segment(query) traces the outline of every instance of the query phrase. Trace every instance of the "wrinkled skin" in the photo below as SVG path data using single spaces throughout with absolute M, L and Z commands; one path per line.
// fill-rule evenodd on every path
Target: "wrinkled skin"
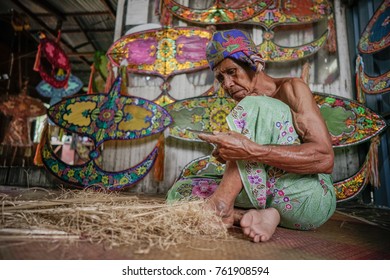
M 200 134 L 199 138 L 215 145 L 216 149 L 213 154 L 220 161 L 227 164 L 226 170 L 220 185 L 208 201 L 208 206 L 216 210 L 218 215 L 222 216 L 227 225 L 238 224 L 242 227 L 244 233 L 255 242 L 262 242 L 270 239 L 280 221 L 280 216 L 276 209 L 272 208 L 246 211 L 234 209 L 234 201 L 243 187 L 235 160 L 250 160 L 259 162 L 282 169 L 288 172 L 301 174 L 332 173 L 334 161 L 334 155 L 330 135 L 316 103 L 308 86 L 300 78 L 273 78 L 261 71 L 255 72 L 228 57 L 214 68 L 214 74 L 225 91 L 238 102 L 247 96 L 259 96 L 263 95 L 275 98 L 285 103 L 290 107 L 293 118 L 294 126 L 303 144 L 297 145 L 261 145 L 236 132 L 216 133 L 212 135 Z

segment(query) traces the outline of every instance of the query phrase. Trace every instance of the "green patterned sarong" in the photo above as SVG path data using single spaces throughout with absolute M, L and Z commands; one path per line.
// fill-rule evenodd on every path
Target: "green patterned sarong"
M 279 169 L 257 162 L 239 160 L 237 164 L 244 187 L 235 202 L 235 207 L 261 209 L 272 207 L 279 211 L 281 218 L 280 226 L 295 229 L 306 230 L 318 227 L 328 220 L 335 210 L 336 204 L 336 198 L 331 176 L 327 174 L 315 174 L 305 175 L 289 173 Z M 290 110 L 288 106 L 282 102 L 273 98 L 262 96 L 251 96 L 244 98 L 232 111 L 226 119 L 230 129 L 246 136 L 256 143 L 281 145 L 299 144 L 299 139 L 294 127 Z M 183 178 L 179 178 L 169 191 L 167 197 L 168 202 L 176 200 L 205 198 L 211 195 L 218 186 L 222 176 L 203 173 L 203 176 L 195 176 Z

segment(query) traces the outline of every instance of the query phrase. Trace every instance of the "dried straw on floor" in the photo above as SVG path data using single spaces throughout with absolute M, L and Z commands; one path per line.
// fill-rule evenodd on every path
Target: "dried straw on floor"
M 192 236 L 199 238 L 216 239 L 228 239 L 227 229 L 221 224 L 221 219 L 212 212 L 204 209 L 201 201 L 184 202 L 168 205 L 164 200 L 155 198 L 140 198 L 133 195 L 129 195 L 91 191 L 63 191 L 63 192 L 54 199 L 45 199 L 27 200 L 22 197 L 14 198 L 4 195 L 0 197 L 1 205 L 0 228 L 0 238 L 16 234 L 20 237 L 27 238 L 35 238 L 39 236 L 47 238 L 79 239 L 86 240 L 96 243 L 103 243 L 111 246 L 128 245 L 137 245 L 139 252 L 147 253 L 149 249 L 155 246 L 164 250 L 178 244 L 189 244 Z

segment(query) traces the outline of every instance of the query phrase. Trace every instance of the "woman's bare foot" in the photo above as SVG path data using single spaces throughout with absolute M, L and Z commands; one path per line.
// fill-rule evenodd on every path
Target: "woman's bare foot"
M 280 215 L 278 211 L 274 208 L 268 208 L 261 210 L 250 210 L 243 215 L 240 222 L 240 225 L 244 234 L 251 238 L 252 238 L 253 242 L 263 242 L 267 241 L 271 238 L 275 231 L 280 221 Z

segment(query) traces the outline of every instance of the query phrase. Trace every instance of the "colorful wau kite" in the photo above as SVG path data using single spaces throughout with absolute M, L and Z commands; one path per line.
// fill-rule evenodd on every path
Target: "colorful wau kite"
M 170 125 L 172 119 L 165 109 L 151 101 L 142 98 L 120 95 L 121 79 L 117 78 L 108 94 L 89 94 L 66 98 L 48 109 L 48 116 L 53 122 L 67 131 L 90 138 L 93 143 L 93 148 L 89 154 L 90 160 L 82 165 L 69 165 L 58 159 L 47 140 L 42 149 L 42 160 L 47 169 L 60 179 L 70 184 L 84 188 L 90 187 L 116 190 L 131 186 L 142 180 L 151 169 L 158 154 L 157 146 L 142 162 L 128 169 L 116 172 L 109 172 L 101 169 L 96 162 L 100 155 L 100 146 L 107 140 L 129 140 L 141 138 L 160 133 Z
M 41 100 L 27 96 L 27 82 L 19 95 L 8 95 L 0 101 L 0 112 L 11 118 L 10 124 L 6 130 L 2 144 L 5 145 L 20 147 L 31 147 L 33 144 L 30 137 L 31 125 L 31 119 L 46 114 L 46 108 Z
M 358 49 L 359 53 L 363 54 L 370 54 L 375 53 L 384 49 L 390 46 L 390 0 L 384 0 L 372 17 L 369 22 L 361 36 L 358 45 Z
M 326 44 L 328 36 L 328 30 L 326 30 L 319 38 L 313 41 L 299 46 L 293 47 L 289 47 L 278 45 L 271 40 L 274 38 L 274 31 L 264 31 L 263 36 L 264 42 L 257 46 L 266 62 L 282 62 L 298 60 L 309 56 L 315 54 L 319 50 Z
M 384 0 L 372 17 L 361 36 L 361 37 L 358 43 L 358 50 L 361 55 L 366 54 L 373 54 L 385 50 L 390 47 L 390 0 Z M 356 61 L 356 79 L 357 95 L 359 102 L 364 103 L 365 101 L 365 94 L 374 95 L 390 91 L 390 71 L 387 72 L 381 75 L 375 76 L 367 74 L 364 69 L 364 62 L 362 56 L 358 55 Z
M 128 72 L 160 76 L 166 81 L 170 76 L 186 72 L 192 72 L 203 69 L 208 67 L 205 53 L 207 44 L 211 37 L 211 32 L 205 29 L 193 27 L 179 27 L 175 28 L 169 28 L 153 29 L 139 32 L 124 36 L 114 43 L 107 52 L 108 57 L 114 66 L 119 67 L 125 59 Z
M 314 93 L 314 97 L 320 109 L 320 111 L 325 121 L 332 138 L 333 147 L 344 147 L 359 144 L 369 140 L 382 132 L 386 126 L 385 120 L 379 115 L 370 109 L 353 100 L 328 94 Z
M 356 61 L 356 79 L 357 95 L 359 102 L 364 103 L 365 99 L 365 94 L 374 95 L 384 93 L 390 91 L 390 71 L 381 75 L 377 76 L 371 76 L 365 73 L 364 69 L 364 65 L 363 58 L 358 54 Z
M 49 39 L 42 33 L 40 36 L 40 41 L 33 70 L 39 72 L 42 79 L 46 82 L 52 86 L 56 88 L 63 88 L 67 85 L 71 72 L 71 68 L 68 57 L 64 51 L 60 46 L 57 39 L 56 41 Z M 45 69 L 41 60 L 46 59 L 50 65 L 52 69 Z
M 154 101 L 162 106 L 175 101 L 168 93 L 169 87 L 169 78 L 180 73 L 193 72 L 207 68 L 208 64 L 206 57 L 206 47 L 211 37 L 211 32 L 205 29 L 193 27 L 179 27 L 175 28 L 169 28 L 153 29 L 130 34 L 125 36 L 114 42 L 107 52 L 107 55 L 113 65 L 118 67 L 125 64 L 127 72 L 159 76 L 164 80 L 161 87 L 163 93 Z
M 329 0 L 284 0 L 262 1 L 231 1 L 227 4 L 222 1 L 215 1 L 214 5 L 207 9 L 195 9 L 181 5 L 172 0 L 164 0 L 162 16 L 164 22 L 166 14 L 169 13 L 185 21 L 200 24 L 222 24 L 238 22 L 255 25 L 260 25 L 265 29 L 263 32 L 263 41 L 258 47 L 265 61 L 272 62 L 282 62 L 299 60 L 314 54 L 324 46 L 328 41 L 329 50 L 336 51 L 334 23 L 331 4 Z M 282 46 L 277 44 L 273 41 L 275 27 L 286 25 L 292 25 L 296 26 L 309 24 L 321 21 L 328 20 L 328 30 L 323 31 L 322 35 L 311 42 L 296 46 Z
M 227 116 L 237 103 L 234 100 L 230 98 L 214 96 L 206 96 L 204 97 L 197 97 L 181 100 L 165 106 L 165 108 L 173 118 L 174 122 L 169 128 L 169 133 L 171 136 L 185 140 L 200 141 L 197 137 L 197 132 L 202 131 L 208 132 L 217 131 L 225 132 L 229 130 L 226 120 Z
M 331 3 L 327 0 L 274 0 L 264 11 L 248 20 L 248 23 L 255 24 L 262 26 L 268 30 L 270 30 L 277 26 L 284 25 L 297 25 L 308 24 L 321 21 L 327 18 L 331 13 Z
M 366 141 L 371 141 L 371 150 L 375 149 L 380 133 L 384 131 L 386 127 L 386 123 L 383 118 L 368 108 L 353 100 L 326 94 L 314 93 L 314 97 L 324 118 L 332 139 L 333 148 L 337 148 L 360 144 Z M 229 130 L 224 118 L 236 104 L 233 99 L 213 96 L 207 97 L 199 97 L 178 101 L 165 107 L 173 118 L 173 123 L 169 129 L 170 135 L 176 138 L 194 141 L 203 141 L 197 138 L 198 132 L 225 131 Z M 344 201 L 355 197 L 367 184 L 371 176 L 372 159 L 369 153 L 364 164 L 356 174 L 344 180 L 334 183 L 338 201 Z M 196 159 L 192 161 L 184 167 L 179 178 L 202 175 L 209 176 L 210 183 L 214 182 L 210 175 L 221 176 L 224 171 L 224 165 L 218 162 L 212 155 Z
M 66 97 L 70 96 L 80 91 L 83 85 L 82 81 L 77 77 L 71 74 L 69 79 L 67 85 L 62 88 L 57 88 L 52 86 L 46 82 L 45 81 L 41 81 L 36 87 L 36 89 L 39 93 L 42 96 L 50 98 L 50 103 L 49 101 L 50 106 L 51 106 L 62 100 L 65 96 Z
M 264 27 L 263 36 L 263 42 L 258 47 L 261 51 L 264 61 L 279 62 L 292 61 L 304 58 L 314 54 L 326 44 L 329 37 L 334 30 L 331 5 L 328 0 L 276 0 L 268 8 L 258 15 L 248 20 L 248 23 L 259 25 Z M 324 31 L 320 37 L 308 43 L 298 46 L 281 46 L 273 42 L 274 36 L 274 29 L 279 26 L 286 25 L 296 26 L 314 23 L 328 19 L 328 30 Z M 332 49 L 335 49 L 335 42 L 332 42 Z
M 229 3 L 222 3 L 225 1 L 218 0 L 214 1 L 214 4 L 205 9 L 196 9 L 184 6 L 173 0 L 163 0 L 163 7 L 168 13 L 186 21 L 198 24 L 228 24 L 245 21 L 259 14 L 273 2 L 272 0 L 232 1 Z
M 383 118 L 368 108 L 353 100 L 334 96 L 315 93 L 314 97 L 324 118 L 332 138 L 333 147 L 343 147 L 358 144 L 366 141 L 380 133 L 386 125 Z M 202 141 L 197 138 L 197 132 L 202 131 L 207 132 L 218 131 L 223 132 L 228 131 L 228 127 L 225 118 L 236 104 L 234 100 L 230 98 L 211 96 L 198 97 L 181 100 L 165 106 L 165 108 L 173 118 L 174 122 L 169 128 L 170 135 L 177 138 L 194 141 Z

